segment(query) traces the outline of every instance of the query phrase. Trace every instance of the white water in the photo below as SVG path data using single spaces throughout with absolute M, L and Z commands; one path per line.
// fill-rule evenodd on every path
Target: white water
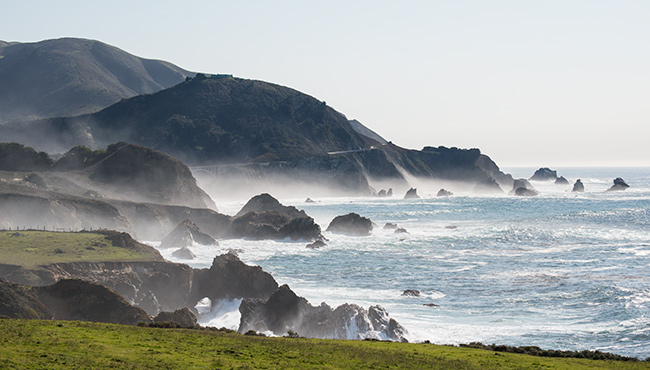
M 304 199 L 280 199 L 282 203 L 303 209 L 325 229 L 334 216 L 355 212 L 372 219 L 377 225 L 371 236 L 352 237 L 323 232 L 329 240 L 326 247 L 314 250 L 305 248 L 306 242 L 278 241 L 222 240 L 219 247 L 194 246 L 192 250 L 198 257 L 189 264 L 195 267 L 209 267 L 214 256 L 235 248 L 244 262 L 261 266 L 281 284 L 289 284 L 294 291 L 316 305 L 323 301 L 333 306 L 348 302 L 367 307 L 378 303 L 409 331 L 409 340 L 448 344 L 467 343 L 473 341 L 513 345 L 530 345 L 563 350 L 598 350 L 645 358 L 650 354 L 650 169 L 559 169 L 572 185 L 576 178 L 581 178 L 587 190 L 583 195 L 570 192 L 571 186 L 557 186 L 551 183 L 532 183 L 541 193 L 539 197 L 481 196 L 460 193 L 448 198 L 435 198 L 436 189 L 418 190 L 423 199 L 403 200 L 400 193 L 389 199 L 365 198 L 323 198 L 314 203 L 304 203 Z M 216 314 L 201 318 L 204 325 L 236 327 L 238 323 L 237 302 L 226 302 Z M 624 192 L 604 193 L 615 177 L 623 177 L 631 187 Z M 222 213 L 235 214 L 247 200 L 217 203 Z M 409 234 L 397 234 L 381 228 L 387 222 L 394 222 L 408 230 Z M 509 172 L 516 177 L 530 177 L 534 169 L 514 169 Z M 422 291 L 422 297 L 405 297 L 400 294 L 406 289 L 416 289 Z M 162 250 L 163 256 L 169 260 L 188 263 L 171 257 L 172 250 Z M 424 303 L 436 303 L 439 308 L 425 307 Z

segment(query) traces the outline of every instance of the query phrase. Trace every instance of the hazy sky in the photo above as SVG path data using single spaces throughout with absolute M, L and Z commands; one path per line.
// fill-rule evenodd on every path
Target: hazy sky
M 214 73 L 230 73 L 242 78 L 259 79 L 295 88 L 326 102 L 349 118 L 354 118 L 400 146 L 419 149 L 426 145 L 437 146 L 478 147 L 501 166 L 650 165 L 650 0 L 466 1 L 226 1 L 1 1 L 0 40 L 28 42 L 61 37 L 81 37 L 103 41 L 141 57 L 166 60 L 190 70 Z

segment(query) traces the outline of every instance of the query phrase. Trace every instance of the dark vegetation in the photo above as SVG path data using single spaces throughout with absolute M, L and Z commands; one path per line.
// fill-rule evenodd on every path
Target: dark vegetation
M 182 82 L 188 76 L 194 74 L 167 62 L 140 58 L 109 45 L 97 41 L 71 38 L 63 38 L 32 43 L 10 43 L 0 42 L 0 122 L 30 118 L 69 116 L 97 111 L 124 98 L 155 92 Z
M 480 342 L 472 342 L 468 344 L 460 344 L 460 347 L 481 349 L 498 352 L 502 352 L 523 354 L 535 356 L 546 357 L 577 358 L 596 360 L 629 361 L 640 361 L 636 358 L 618 355 L 606 352 L 585 350 L 581 351 L 546 350 L 536 346 L 524 346 L 516 347 L 512 346 L 491 344 L 492 345 L 486 345 Z

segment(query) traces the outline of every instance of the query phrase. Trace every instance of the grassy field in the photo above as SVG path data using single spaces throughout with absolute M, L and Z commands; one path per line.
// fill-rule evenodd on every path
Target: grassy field
M 621 362 L 537 357 L 515 354 L 493 352 L 484 350 L 425 344 L 409 344 L 385 342 L 322 340 L 295 338 L 269 338 L 206 330 L 165 329 L 78 322 L 0 319 L 0 368 L 31 369 L 110 368 L 149 369 L 378 369 L 621 369 L 650 369 L 649 362 Z
M 43 264 L 74 262 L 140 261 L 151 261 L 150 255 L 133 250 L 116 246 L 103 234 L 88 232 L 58 232 L 29 230 L 27 231 L 0 231 L 0 249 L 1 263 L 21 266 L 25 268 L 33 268 Z

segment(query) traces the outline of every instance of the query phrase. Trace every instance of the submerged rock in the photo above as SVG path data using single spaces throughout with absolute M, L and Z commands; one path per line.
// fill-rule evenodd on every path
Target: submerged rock
M 297 296 L 287 285 L 283 285 L 266 301 L 259 300 L 245 299 L 240 306 L 241 319 L 238 331 L 243 334 L 251 330 L 261 332 L 269 330 L 278 335 L 283 335 L 290 330 L 303 337 L 312 338 L 343 339 L 364 339 L 368 338 L 383 339 L 388 339 L 396 341 L 406 341 L 405 337 L 406 331 L 402 326 L 389 316 L 385 309 L 379 306 L 372 306 L 367 310 L 357 305 L 346 303 L 334 309 L 324 303 L 319 306 L 313 306 L 304 298 Z
M 629 186 L 622 178 L 617 178 L 613 180 L 614 183 L 615 184 L 606 191 L 620 191 L 625 190 L 630 187 Z
M 445 189 L 440 189 L 437 194 L 436 196 L 438 197 L 445 196 L 452 196 L 453 194 L 452 192 Z
M 557 171 L 552 170 L 549 168 L 539 168 L 533 175 L 529 180 L 534 181 L 555 181 L 557 178 Z
M 324 241 L 320 240 L 317 240 L 312 243 L 306 245 L 306 248 L 313 249 L 317 249 L 323 247 L 327 245 Z
M 417 189 L 415 188 L 410 188 L 406 193 L 404 197 L 404 199 L 417 199 L 421 197 L 417 194 Z
M 573 186 L 572 192 L 584 192 L 585 190 L 584 184 L 582 183 L 580 179 L 577 179 Z
M 336 232 L 356 236 L 362 236 L 369 235 L 374 228 L 370 219 L 361 216 L 355 213 L 350 213 L 348 214 L 335 217 L 331 222 L 326 231 Z
M 403 291 L 402 296 L 415 297 L 420 297 L 421 295 L 420 291 L 418 290 L 412 289 L 408 289 Z

